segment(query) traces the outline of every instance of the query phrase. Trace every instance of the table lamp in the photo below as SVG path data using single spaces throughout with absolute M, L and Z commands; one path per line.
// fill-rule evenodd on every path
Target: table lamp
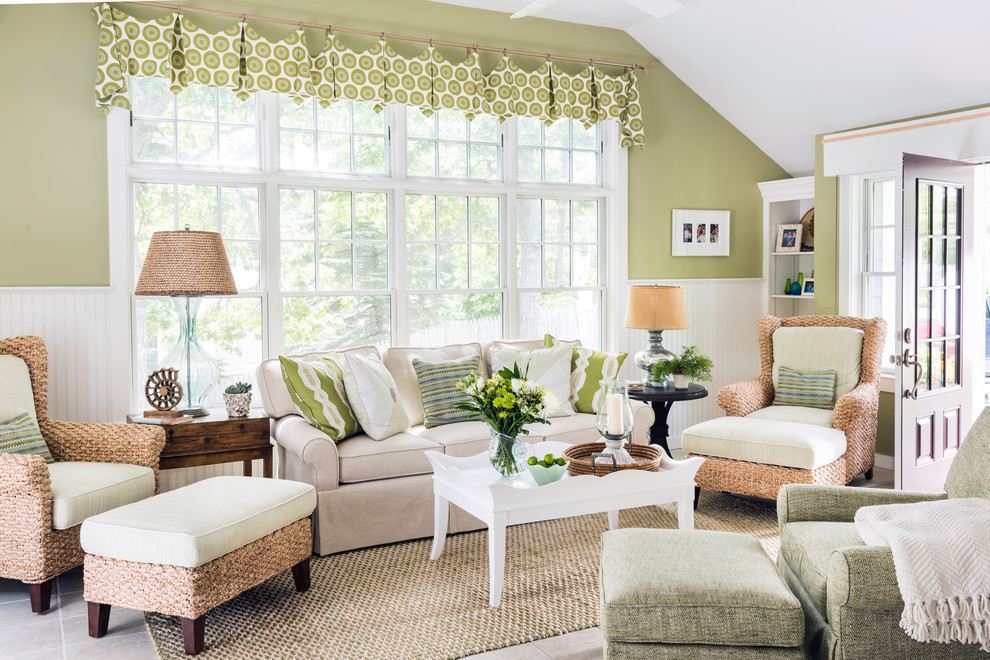
M 689 329 L 686 314 L 683 289 L 678 286 L 636 285 L 630 287 L 624 327 L 632 329 L 644 329 L 648 331 L 648 346 L 637 352 L 634 358 L 635 364 L 645 371 L 644 385 L 652 387 L 664 387 L 664 381 L 653 378 L 652 368 L 654 364 L 672 359 L 675 355 L 662 347 L 662 330 Z
M 203 416 L 210 413 L 203 404 L 208 392 L 219 380 L 219 370 L 216 360 L 203 349 L 196 336 L 196 319 L 203 296 L 237 295 L 237 291 L 221 235 L 215 232 L 190 231 L 188 224 L 185 230 L 155 232 L 152 236 L 135 291 L 137 296 L 168 296 L 172 298 L 180 323 L 180 332 L 176 347 L 159 363 L 160 368 L 169 367 L 179 370 L 179 381 L 184 387 L 186 403 L 179 411 L 192 416 Z

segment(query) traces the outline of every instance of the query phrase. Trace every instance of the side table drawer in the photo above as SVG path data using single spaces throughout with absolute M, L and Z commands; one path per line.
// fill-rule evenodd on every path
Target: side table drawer
M 166 445 L 161 456 L 230 451 L 240 449 L 262 447 L 270 444 L 269 424 L 267 419 L 259 420 L 255 419 L 242 422 L 232 422 L 216 424 L 206 423 L 197 425 L 189 424 L 166 429 Z

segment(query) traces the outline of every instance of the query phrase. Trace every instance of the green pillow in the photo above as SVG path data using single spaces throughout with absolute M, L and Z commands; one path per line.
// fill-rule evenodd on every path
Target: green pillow
M 38 454 L 48 463 L 55 462 L 44 439 L 41 434 L 37 423 L 29 413 L 22 413 L 7 421 L 0 424 L 0 453 L 25 454 Z
M 424 426 L 430 428 L 447 424 L 479 419 L 472 412 L 454 408 L 455 403 L 469 403 L 470 399 L 457 385 L 459 381 L 471 375 L 480 373 L 480 354 L 463 358 L 434 362 L 425 361 L 414 357 L 412 363 L 418 379 L 424 411 Z
M 597 413 L 596 396 L 600 389 L 600 380 L 615 380 L 623 363 L 627 356 L 627 352 L 607 353 L 576 345 L 576 343 L 559 340 L 548 334 L 545 337 L 545 346 L 549 347 L 565 345 L 573 345 L 573 352 L 571 370 L 571 399 L 577 412 L 586 413 Z
M 800 406 L 827 409 L 834 409 L 836 373 L 834 370 L 828 370 L 803 374 L 781 365 L 778 369 L 778 380 L 773 405 L 784 406 Z
M 290 395 L 300 412 L 312 425 L 321 430 L 336 442 L 353 435 L 359 431 L 360 427 L 348 401 L 343 381 L 342 359 L 338 356 L 330 355 L 311 361 L 296 360 L 279 355 L 282 371 L 282 375 Z

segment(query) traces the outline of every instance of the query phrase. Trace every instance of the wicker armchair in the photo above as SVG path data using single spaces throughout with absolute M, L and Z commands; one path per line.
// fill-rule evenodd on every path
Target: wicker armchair
M 691 451 L 691 434 L 716 420 L 697 425 L 684 431 L 684 447 L 688 455 L 702 455 L 706 460 L 697 473 L 696 481 L 699 487 L 752 496 L 775 499 L 781 486 L 790 483 L 803 483 L 845 485 L 864 471 L 871 478 L 874 464 L 881 362 L 887 324 L 882 318 L 864 319 L 850 317 L 815 315 L 781 318 L 765 315 L 760 317 L 757 330 L 761 357 L 761 373 L 757 378 L 721 387 L 717 401 L 730 417 L 761 416 L 761 411 L 770 407 L 774 399 L 773 371 L 774 359 L 773 336 L 776 329 L 792 327 L 839 327 L 852 328 L 863 331 L 858 383 L 847 393 L 839 397 L 832 412 L 831 427 L 845 433 L 845 452 L 826 464 L 806 469 L 781 465 L 741 460 Z M 752 425 L 775 423 L 768 420 L 746 420 Z M 804 425 L 791 425 L 785 430 L 790 431 Z M 798 416 L 809 409 L 795 409 Z
M 58 530 L 52 528 L 52 489 L 47 465 L 41 456 L 0 453 L 0 545 L 0 577 L 19 580 L 29 585 L 32 610 L 40 613 L 49 609 L 52 579 L 60 574 L 83 563 L 83 553 L 79 541 L 80 525 Z M 165 434 L 161 427 L 123 424 L 75 423 L 53 420 L 48 415 L 47 400 L 48 362 L 44 341 L 37 337 L 24 336 L 0 340 L 0 355 L 11 355 L 21 358 L 28 366 L 38 424 L 52 455 L 57 462 L 125 463 L 148 467 L 154 471 L 156 493 L 159 486 L 159 455 L 165 444 Z

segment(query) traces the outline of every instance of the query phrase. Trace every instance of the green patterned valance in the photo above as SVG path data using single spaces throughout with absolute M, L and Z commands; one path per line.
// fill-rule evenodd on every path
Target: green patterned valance
M 489 74 L 483 74 L 476 51 L 459 63 L 450 62 L 432 46 L 410 59 L 397 54 L 383 39 L 363 52 L 354 51 L 330 34 L 316 58 L 311 55 L 302 29 L 277 42 L 270 41 L 242 22 L 215 33 L 199 27 L 180 13 L 147 20 L 135 18 L 105 3 L 93 10 L 100 28 L 96 104 L 105 113 L 112 107 L 129 108 L 127 76 L 160 77 L 168 79 L 175 94 L 192 84 L 229 88 L 244 100 L 253 92 L 268 91 L 288 95 L 298 102 L 315 97 L 323 107 L 340 100 L 371 101 L 379 110 L 392 102 L 417 107 L 428 115 L 439 109 L 457 109 L 470 118 L 478 114 L 536 117 L 550 123 L 561 118 L 575 119 L 587 126 L 610 119 L 620 122 L 622 147 L 644 144 L 642 116 L 635 72 L 610 77 L 592 65 L 577 74 L 567 74 L 549 61 L 531 73 L 522 69 L 506 55 Z

